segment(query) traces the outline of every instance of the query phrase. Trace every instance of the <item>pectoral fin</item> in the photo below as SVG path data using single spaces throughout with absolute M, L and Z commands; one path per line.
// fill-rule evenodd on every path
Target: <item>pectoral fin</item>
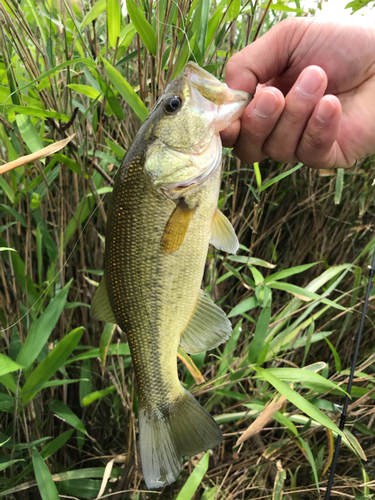
M 90 313 L 91 317 L 95 319 L 107 322 L 116 324 L 117 322 L 111 307 L 107 291 L 105 276 L 104 275 L 96 291 L 93 299 L 91 304 Z
M 217 248 L 231 254 L 236 254 L 239 247 L 239 243 L 233 227 L 229 221 L 223 213 L 217 208 L 213 216 L 212 225 L 212 233 L 210 243 Z
M 165 228 L 161 243 L 163 254 L 167 255 L 177 250 L 183 243 L 187 230 L 194 215 L 197 207 L 189 208 L 182 198 L 172 213 Z
M 232 331 L 232 327 L 231 323 L 224 312 L 201 290 L 199 296 L 196 308 L 190 321 L 180 339 L 180 345 L 184 350 L 190 354 L 195 354 L 206 351 L 218 346 L 229 338 Z

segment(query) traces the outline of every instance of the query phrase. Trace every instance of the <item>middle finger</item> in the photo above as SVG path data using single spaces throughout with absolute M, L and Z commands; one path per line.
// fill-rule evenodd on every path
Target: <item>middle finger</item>
M 266 155 L 277 161 L 290 162 L 298 161 L 296 154 L 297 147 L 306 125 L 317 104 L 325 92 L 327 85 L 327 77 L 324 71 L 318 66 L 310 66 L 301 73 L 297 81 L 288 94 L 285 99 L 285 107 L 276 125 L 264 144 L 263 151 Z

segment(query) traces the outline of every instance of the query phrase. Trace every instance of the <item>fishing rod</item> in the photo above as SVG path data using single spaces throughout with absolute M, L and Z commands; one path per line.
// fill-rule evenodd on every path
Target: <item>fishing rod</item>
M 372 283 L 375 272 L 375 251 L 374 253 L 371 266 L 369 266 L 369 279 L 360 325 L 357 338 L 355 350 L 352 362 L 348 385 L 339 425 L 339 429 L 342 431 L 344 430 L 352 385 L 360 346 L 361 340 L 368 304 Z M 330 500 L 330 496 L 334 479 L 341 443 L 341 435 L 338 434 L 329 478 L 325 496 L 325 500 Z

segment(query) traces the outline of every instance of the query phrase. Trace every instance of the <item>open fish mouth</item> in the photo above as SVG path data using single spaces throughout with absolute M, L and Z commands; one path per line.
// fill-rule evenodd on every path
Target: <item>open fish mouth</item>
M 204 105 L 202 101 L 202 109 L 207 108 L 207 100 L 216 105 L 211 107 L 209 111 L 214 112 L 213 122 L 216 134 L 217 133 L 229 126 L 234 120 L 240 117 L 253 96 L 246 92 L 237 90 L 230 89 L 225 83 L 220 82 L 216 77 L 193 62 L 188 62 L 184 70 L 183 74 L 190 83 L 192 89 L 196 89 L 198 92 L 193 94 L 195 99 L 200 100 L 197 93 L 206 100 Z

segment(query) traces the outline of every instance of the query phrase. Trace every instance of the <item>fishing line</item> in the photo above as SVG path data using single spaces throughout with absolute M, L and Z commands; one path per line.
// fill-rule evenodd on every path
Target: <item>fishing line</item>
M 47 293 L 65 268 L 69 262 L 79 242 L 80 241 L 87 226 L 103 201 L 107 193 L 103 193 L 102 197 L 97 205 L 93 210 L 88 219 L 84 225 L 72 249 L 67 258 L 58 272 L 54 277 L 45 290 L 41 294 L 40 296 L 30 307 L 16 322 L 4 329 L 0 330 L 0 333 L 6 332 L 15 326 L 23 320 L 30 312 L 40 300 L 44 298 Z M 115 177 L 114 175 L 113 181 L 114 183 Z
M 191 48 L 189 39 L 186 30 L 169 23 L 165 23 L 165 22 L 160 20 L 157 14 L 157 10 L 156 7 L 159 3 L 160 0 L 157 0 L 154 5 L 155 5 L 155 17 L 158 23 L 167 26 L 174 28 L 176 28 L 182 32 L 186 40 L 188 46 L 189 52 L 189 56 L 191 55 L 194 59 L 197 64 L 198 64 L 198 62 Z M 175 4 L 181 15 L 181 19 L 183 22 L 183 13 L 177 2 L 174 0 L 172 0 L 172 3 Z
M 105 193 L 100 200 L 98 204 L 94 209 L 89 218 L 84 225 L 70 253 L 60 269 L 53 279 L 39 297 L 29 308 L 16 322 L 5 328 L 0 331 L 0 333 L 4 333 L 11 329 L 22 321 L 31 311 L 45 296 L 62 272 L 65 268 L 69 262 L 71 258 L 74 253 L 77 246 L 80 241 L 87 226 L 103 201 L 107 193 Z M 197 60 L 191 48 L 187 32 L 179 26 L 178 30 L 182 31 L 187 43 L 189 51 L 189 56 L 191 55 L 197 64 Z M 167 26 L 176 28 L 177 26 L 162 21 L 158 18 L 156 6 L 158 5 L 160 0 L 155 3 L 155 17 L 158 23 Z M 183 20 L 183 13 L 177 2 L 174 0 L 171 1 L 175 4 L 181 15 L 181 20 Z M 9 97 L 14 93 L 19 92 L 20 89 L 16 89 Z M 113 178 L 113 183 L 117 174 L 117 173 Z
M 339 429 L 342 431 L 344 430 L 351 391 L 360 345 L 364 325 L 373 278 L 375 273 L 375 250 L 374 253 L 372 263 L 369 267 L 369 280 L 367 288 L 363 310 L 354 353 L 351 368 L 346 394 L 339 425 Z M 336 440 L 335 450 L 325 496 L 325 500 L 329 500 L 331 492 L 337 465 L 341 442 L 342 437 L 339 433 Z

